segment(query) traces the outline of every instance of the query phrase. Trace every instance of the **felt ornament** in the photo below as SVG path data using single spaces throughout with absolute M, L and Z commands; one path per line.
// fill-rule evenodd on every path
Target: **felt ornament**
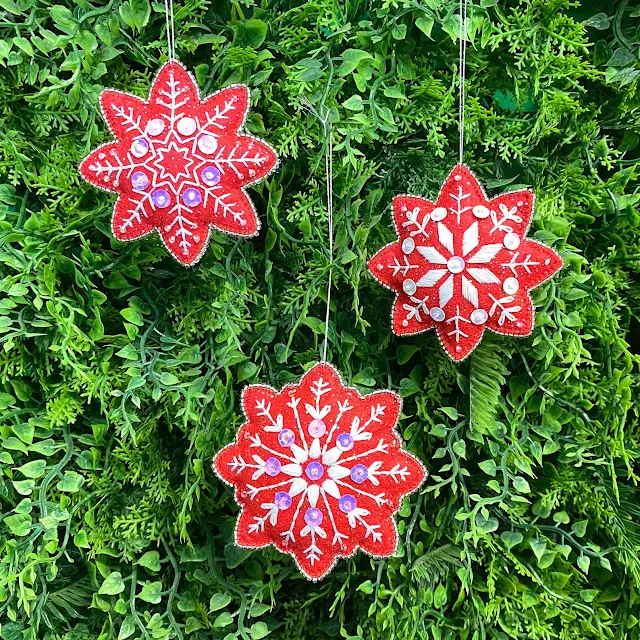
M 392 330 L 397 335 L 416 334 L 434 328 L 448 355 L 456 362 L 467 357 L 479 343 L 485 330 L 513 336 L 528 336 L 534 327 L 534 308 L 529 291 L 557 273 L 564 263 L 554 249 L 526 237 L 534 210 L 534 195 L 530 190 L 522 189 L 488 199 L 482 187 L 468 168 L 460 162 L 449 174 L 435 203 L 417 196 L 401 195 L 393 199 L 393 216 L 398 240 L 386 246 L 370 259 L 367 267 L 378 281 L 397 293 L 392 310 Z
M 152 84 L 148 101 L 110 88 L 105 90 L 100 95 L 101 110 L 115 141 L 102 145 L 85 158 L 80 166 L 80 173 L 85 180 L 102 189 L 119 194 L 112 217 L 112 233 L 120 241 L 133 241 L 156 230 L 170 254 L 183 266 L 196 264 L 206 249 L 212 228 L 235 236 L 255 236 L 261 224 L 245 188 L 262 180 L 275 169 L 278 159 L 275 150 L 265 142 L 242 132 L 249 107 L 249 88 L 244 85 L 231 85 L 204 99 L 200 98 L 197 84 L 181 63 L 171 58 L 160 70 Z
M 418 460 L 404 450 L 395 427 L 401 410 L 401 398 L 388 389 L 362 396 L 355 388 L 345 386 L 336 370 L 328 363 L 318 363 L 307 371 L 298 384 L 285 386 L 281 391 L 259 384 L 246 387 L 241 398 L 246 421 L 239 429 L 236 440 L 215 455 L 213 467 L 217 475 L 235 489 L 234 496 L 241 509 L 235 528 L 235 541 L 238 546 L 252 549 L 273 545 L 282 552 L 292 555 L 303 574 L 311 580 L 319 580 L 329 572 L 340 557 L 351 556 L 359 548 L 373 557 L 389 557 L 397 550 L 398 534 L 393 516 L 398 511 L 402 497 L 416 490 L 426 478 L 426 471 Z

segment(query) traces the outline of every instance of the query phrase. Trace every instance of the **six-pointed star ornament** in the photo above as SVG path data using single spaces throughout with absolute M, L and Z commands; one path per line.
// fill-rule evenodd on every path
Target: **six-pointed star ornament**
M 105 190 L 118 193 L 112 220 L 112 232 L 118 240 L 129 241 L 142 237 L 156 229 L 170 254 L 184 266 L 193 265 L 200 259 L 206 249 L 212 227 L 230 234 L 242 236 L 256 236 L 260 225 L 255 209 L 243 188 L 261 180 L 276 168 L 278 160 L 276 153 L 266 142 L 241 132 L 249 106 L 249 89 L 243 85 L 229 86 L 201 101 L 195 80 L 178 61 L 169 61 L 162 67 L 152 84 L 148 101 L 108 88 L 100 96 L 101 111 L 116 141 L 102 145 L 82 161 L 79 171 L 85 180 Z
M 530 335 L 534 325 L 534 310 L 529 291 L 552 276 L 561 268 L 563 261 L 553 249 L 526 237 L 533 213 L 534 195 L 530 190 L 517 190 L 488 200 L 482 187 L 465 164 L 458 164 L 447 177 L 435 204 L 417 196 L 403 195 L 393 198 L 393 214 L 398 240 L 386 246 L 370 259 L 367 267 L 377 280 L 397 293 L 392 312 L 392 330 L 397 335 L 420 333 L 434 327 L 448 355 L 457 362 L 466 358 L 481 340 L 485 328 L 498 333 L 517 336 Z
M 246 422 L 239 430 L 236 441 L 222 449 L 214 458 L 214 470 L 222 480 L 235 488 L 235 500 L 241 507 L 235 530 L 236 545 L 247 548 L 258 548 L 273 544 L 282 552 L 291 554 L 306 578 L 320 580 L 331 570 L 338 558 L 352 555 L 358 548 L 375 557 L 391 556 L 397 548 L 398 537 L 394 517 L 403 496 L 416 490 L 426 478 L 426 471 L 418 460 L 401 448 L 401 442 L 395 428 L 401 409 L 400 396 L 386 389 L 363 396 L 355 389 L 344 385 L 336 369 L 321 362 L 308 370 L 297 385 L 287 385 L 279 392 L 266 385 L 251 385 L 245 388 L 242 399 Z

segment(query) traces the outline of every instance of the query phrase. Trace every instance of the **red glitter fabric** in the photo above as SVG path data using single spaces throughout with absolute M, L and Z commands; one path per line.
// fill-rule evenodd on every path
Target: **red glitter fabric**
M 119 194 L 112 220 L 113 235 L 119 240 L 131 241 L 157 230 L 168 252 L 184 266 L 193 265 L 201 258 L 208 244 L 211 226 L 226 233 L 242 236 L 256 236 L 260 226 L 254 207 L 243 188 L 264 179 L 276 167 L 278 159 L 274 150 L 263 141 L 241 132 L 249 106 L 249 88 L 243 85 L 230 86 L 201 101 L 195 80 L 179 62 L 171 61 L 163 66 L 152 84 L 148 102 L 129 94 L 106 88 L 100 96 L 101 111 L 116 141 L 102 145 L 85 158 L 79 168 L 84 179 L 102 189 Z
M 296 385 L 287 385 L 279 392 L 265 385 L 250 385 L 243 391 L 242 404 L 247 421 L 239 430 L 237 440 L 224 448 L 214 458 L 214 470 L 223 481 L 234 487 L 236 501 L 241 507 L 235 534 L 237 546 L 258 549 L 273 543 L 283 553 L 291 554 L 306 577 L 318 581 L 329 572 L 339 557 L 351 556 L 358 548 L 375 557 L 388 557 L 396 551 L 398 538 L 394 518 L 402 497 L 418 488 L 426 478 L 426 472 L 419 461 L 401 448 L 401 442 L 395 428 L 401 408 L 401 398 L 387 389 L 363 396 L 354 388 L 345 386 L 336 370 L 325 362 L 312 367 Z
M 456 362 L 465 359 L 477 345 L 486 329 L 506 335 L 525 336 L 531 334 L 534 324 L 534 310 L 529 291 L 555 274 L 564 263 L 554 250 L 536 241 L 526 238 L 534 208 L 534 194 L 529 190 L 519 190 L 488 199 L 481 185 L 465 165 L 457 164 L 446 179 L 435 204 L 423 198 L 407 195 L 396 196 L 393 201 L 393 216 L 399 240 L 388 245 L 371 258 L 367 266 L 374 277 L 397 294 L 392 311 L 392 330 L 397 335 L 416 334 L 434 327 L 447 354 Z

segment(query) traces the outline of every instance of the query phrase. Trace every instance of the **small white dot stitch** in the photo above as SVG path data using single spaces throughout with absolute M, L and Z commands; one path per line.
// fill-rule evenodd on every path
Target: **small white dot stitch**
M 462 176 L 458 174 L 453 178 L 457 181 L 460 181 L 462 178 Z
M 407 320 L 403 320 L 402 325 L 405 327 L 407 327 L 409 323 Z
M 378 264 L 377 267 L 379 271 L 383 270 L 383 266 L 382 264 Z

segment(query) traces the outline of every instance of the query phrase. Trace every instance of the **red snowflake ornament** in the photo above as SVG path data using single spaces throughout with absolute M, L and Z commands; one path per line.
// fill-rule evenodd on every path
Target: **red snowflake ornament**
M 306 577 L 318 581 L 331 570 L 338 558 L 352 555 L 359 548 L 374 557 L 390 557 L 397 548 L 398 536 L 393 516 L 397 512 L 402 497 L 418 488 L 426 478 L 426 472 L 419 461 L 401 448 L 401 442 L 395 428 L 401 409 L 401 398 L 387 389 L 363 396 L 354 388 L 345 386 L 336 370 L 325 362 L 312 367 L 296 385 L 287 385 L 279 392 L 265 385 L 250 385 L 243 391 L 242 404 L 247 421 L 239 430 L 236 441 L 222 449 L 214 459 L 214 470 L 222 480 L 235 488 L 235 500 L 242 507 L 235 531 L 236 545 L 247 548 L 260 548 L 272 544 L 285 553 L 291 554 Z
M 179 62 L 171 61 L 164 64 L 152 84 L 148 102 L 132 95 L 109 89 L 101 92 L 100 101 L 103 116 L 116 140 L 101 146 L 84 159 L 80 166 L 80 172 L 84 179 L 103 190 L 119 193 L 112 220 L 113 235 L 119 240 L 131 241 L 157 230 L 166 248 L 177 261 L 186 266 L 195 264 L 206 250 L 212 226 L 226 233 L 242 236 L 256 236 L 260 225 L 255 209 L 243 188 L 263 179 L 276 168 L 278 160 L 275 150 L 265 142 L 241 132 L 249 106 L 249 89 L 244 85 L 229 86 L 201 101 L 195 80 Z
M 380 282 L 397 293 L 392 312 L 392 330 L 397 335 L 416 334 L 434 327 L 448 355 L 457 362 L 466 358 L 477 345 L 486 329 L 506 335 L 525 336 L 531 334 L 534 324 L 534 310 L 529 291 L 551 277 L 562 267 L 563 261 L 553 249 L 526 237 L 533 214 L 534 195 L 529 189 L 510 192 L 489 200 L 480 184 L 465 165 L 459 163 L 446 179 L 435 204 L 423 198 L 407 195 L 396 196 L 393 201 L 393 216 L 399 240 L 384 247 L 367 263 L 371 274 Z

